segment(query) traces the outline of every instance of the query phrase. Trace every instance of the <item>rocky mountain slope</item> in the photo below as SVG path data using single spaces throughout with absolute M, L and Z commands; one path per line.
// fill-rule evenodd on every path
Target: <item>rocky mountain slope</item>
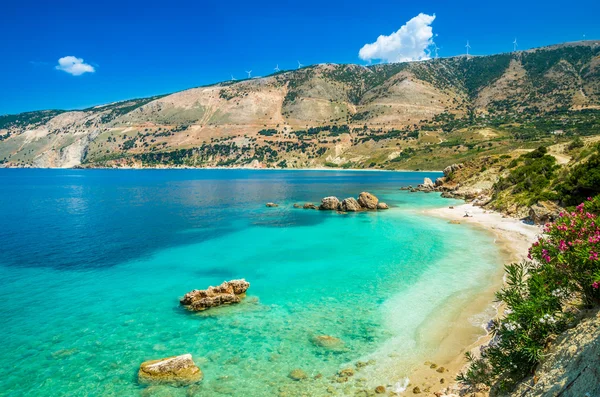
M 278 73 L 264 78 L 227 82 L 187 90 L 169 95 L 127 101 L 75 111 L 48 110 L 0 117 L 0 162 L 5 166 L 64 167 L 87 166 L 150 166 L 309 167 L 334 166 L 358 168 L 415 169 L 439 169 L 451 159 L 467 159 L 479 155 L 482 151 L 499 152 L 527 146 L 528 142 L 574 134 L 587 135 L 596 133 L 600 124 L 600 42 L 587 41 L 560 45 L 520 52 L 481 57 L 457 57 L 417 62 L 368 66 L 323 64 Z
M 596 311 L 575 327 L 562 334 L 551 346 L 545 359 L 536 370 L 536 375 L 522 382 L 510 396 L 583 396 L 600 396 L 600 314 Z

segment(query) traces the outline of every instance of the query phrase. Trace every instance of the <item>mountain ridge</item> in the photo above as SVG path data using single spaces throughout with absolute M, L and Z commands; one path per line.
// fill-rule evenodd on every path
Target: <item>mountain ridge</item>
M 74 111 L 48 110 L 0 116 L 0 163 L 6 167 L 96 167 L 215 166 L 296 168 L 331 166 L 359 168 L 431 168 L 424 162 L 428 149 L 435 149 L 443 158 L 471 150 L 466 144 L 496 143 L 504 139 L 511 144 L 524 138 L 547 139 L 551 131 L 540 129 L 541 116 L 546 115 L 569 134 L 589 134 L 597 127 L 600 108 L 600 46 L 594 40 L 556 45 L 529 50 L 485 56 L 441 58 L 424 61 L 366 66 L 356 65 L 320 64 L 289 71 L 283 71 L 261 78 L 222 82 L 163 95 L 117 102 Z M 583 133 L 576 127 L 583 124 L 588 128 Z M 460 142 L 457 149 L 448 142 Z M 444 154 L 450 148 L 457 153 Z

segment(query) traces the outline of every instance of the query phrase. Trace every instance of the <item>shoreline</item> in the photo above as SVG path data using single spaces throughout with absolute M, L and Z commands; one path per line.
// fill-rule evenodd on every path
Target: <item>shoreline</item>
M 438 173 L 442 173 L 442 170 L 413 170 L 399 169 L 395 170 L 366 168 L 367 169 L 345 168 L 322 167 L 306 168 L 277 168 L 273 167 L 269 168 L 239 167 L 197 167 L 175 166 L 140 167 L 83 167 L 77 166 L 75 167 L 0 167 L 0 169 L 11 169 L 15 170 L 20 169 L 43 170 L 246 170 L 269 171 L 332 171 L 355 172 L 392 172 Z
M 476 297 L 451 316 L 451 326 L 444 329 L 437 337 L 439 344 L 438 352 L 427 362 L 445 368 L 443 375 L 430 366 L 421 364 L 409 375 L 410 385 L 406 392 L 411 392 L 413 387 L 419 386 L 421 390 L 428 389 L 429 393 L 458 394 L 459 386 L 455 380 L 457 375 L 464 369 L 467 363 L 464 353 L 478 349 L 490 340 L 490 335 L 485 326 L 491 319 L 497 316 L 501 305 L 493 301 L 496 293 L 504 284 L 504 266 L 510 263 L 525 260 L 530 246 L 542 232 L 541 227 L 524 223 L 519 219 L 507 217 L 500 213 L 466 203 L 452 207 L 446 207 L 424 210 L 422 214 L 432 216 L 475 227 L 486 233 L 491 233 L 495 238 L 494 243 L 499 247 L 501 265 L 490 277 L 491 283 L 482 290 L 476 293 Z M 481 328 L 481 332 L 476 332 L 475 319 Z M 443 384 L 438 381 L 442 376 L 447 380 Z M 472 216 L 463 217 L 467 211 Z M 443 315 L 443 308 L 440 308 L 440 315 Z

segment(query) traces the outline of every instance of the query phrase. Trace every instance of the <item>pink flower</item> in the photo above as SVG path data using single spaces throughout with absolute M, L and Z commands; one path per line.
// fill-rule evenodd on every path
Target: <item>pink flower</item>
M 600 287 L 600 282 L 597 281 L 593 283 L 592 286 L 595 289 L 599 289 Z
M 597 260 L 598 260 L 598 253 L 596 252 L 591 251 L 590 254 L 590 255 L 589 259 L 594 261 Z
M 559 246 L 559 250 L 564 252 L 565 251 L 569 248 L 568 247 L 565 241 L 564 240 L 560 240 Z

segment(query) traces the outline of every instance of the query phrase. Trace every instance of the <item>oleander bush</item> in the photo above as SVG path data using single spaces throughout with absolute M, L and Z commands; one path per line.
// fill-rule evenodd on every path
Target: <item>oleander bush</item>
M 531 374 L 546 352 L 546 347 L 550 337 L 563 331 L 576 322 L 575 312 L 579 306 L 592 307 L 600 305 L 600 229 L 598 215 L 589 211 L 600 207 L 600 195 L 576 207 L 573 211 L 561 213 L 556 222 L 545 225 L 544 234 L 530 248 L 528 262 L 506 266 L 507 274 L 506 285 L 496 295 L 498 301 L 502 301 L 506 307 L 503 318 L 492 322 L 492 342 L 483 347 L 480 359 L 469 355 L 470 365 L 466 372 L 459 374 L 457 381 L 474 388 L 480 385 L 493 386 L 502 391 L 510 390 L 521 380 Z

